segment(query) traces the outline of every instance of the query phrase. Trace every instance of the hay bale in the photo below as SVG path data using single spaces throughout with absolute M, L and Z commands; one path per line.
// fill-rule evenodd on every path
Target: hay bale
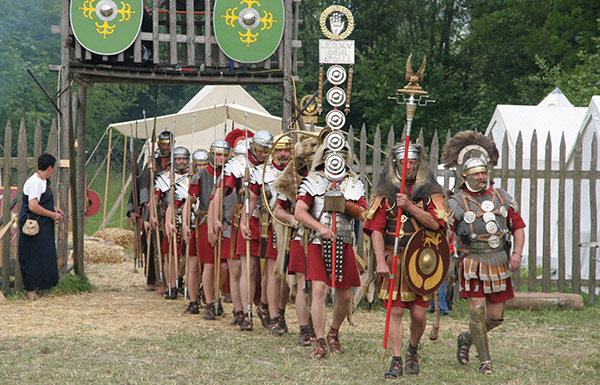
M 129 249 L 133 249 L 134 241 L 134 235 L 133 231 L 117 228 L 106 228 L 106 229 L 98 231 L 92 236 L 96 238 L 100 238 L 105 240 L 114 242 L 116 244 Z
M 87 263 L 94 264 L 119 264 L 124 262 L 126 258 L 123 247 L 115 244 L 111 241 L 106 241 L 102 239 L 86 238 L 84 241 L 84 258 Z

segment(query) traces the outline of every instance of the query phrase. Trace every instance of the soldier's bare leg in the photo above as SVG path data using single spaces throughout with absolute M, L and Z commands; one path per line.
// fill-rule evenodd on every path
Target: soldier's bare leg
M 411 318 L 410 329 L 411 334 L 410 338 L 410 342 L 412 346 L 418 346 L 420 340 L 425 330 L 426 326 L 426 307 L 418 306 L 420 305 L 413 304 L 410 314 Z
M 389 339 L 393 356 L 401 357 L 402 342 L 403 336 L 403 325 L 402 321 L 404 310 L 404 308 L 400 307 L 392 307 L 390 314 Z
M 325 282 L 319 281 L 312 281 L 312 298 L 311 313 L 316 336 L 318 340 L 319 339 L 324 338 L 325 332 L 326 321 L 327 319 L 325 302 L 328 290 L 328 287 Z
M 250 292 L 250 300 L 252 301 L 254 297 L 256 287 L 254 278 L 258 270 L 260 266 L 259 258 L 252 256 L 250 259 L 250 283 L 246 282 L 246 272 L 248 267 L 246 263 L 246 257 L 242 255 L 240 259 L 241 263 L 241 268 L 240 289 L 241 299 L 244 312 L 248 307 L 248 292 Z
M 262 282 L 266 283 L 267 289 L 267 295 L 270 318 L 273 319 L 277 318 L 279 315 L 278 310 L 280 294 L 281 286 L 281 278 L 273 276 L 273 272 L 275 265 L 276 259 L 266 259 L 266 267 L 264 275 L 265 280 Z

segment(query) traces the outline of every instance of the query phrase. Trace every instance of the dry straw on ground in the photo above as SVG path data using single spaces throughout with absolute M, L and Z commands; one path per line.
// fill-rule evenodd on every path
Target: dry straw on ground
M 126 258 L 123 247 L 112 242 L 97 238 L 86 238 L 84 241 L 84 258 L 87 263 L 96 264 L 100 263 L 105 264 L 121 264 Z
M 109 241 L 111 241 L 120 246 L 124 248 L 133 249 L 133 243 L 134 235 L 133 231 L 117 228 L 105 228 L 107 229 L 97 231 L 93 236 L 95 238 L 100 238 Z

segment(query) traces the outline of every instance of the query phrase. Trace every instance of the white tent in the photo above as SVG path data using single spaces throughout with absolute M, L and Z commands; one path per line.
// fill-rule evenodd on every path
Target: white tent
M 600 140 L 600 96 L 593 96 L 582 120 L 579 131 L 582 141 L 582 170 L 589 170 L 590 168 L 592 153 L 592 142 L 595 133 L 597 140 Z M 590 186 L 589 181 L 583 180 L 581 184 L 581 198 L 580 235 L 579 242 L 583 242 L 596 241 L 600 240 L 600 232 L 596 229 L 591 228 L 591 203 L 589 198 Z M 589 275 L 590 248 L 580 248 L 581 274 L 582 279 L 588 279 Z M 566 230 L 566 245 L 571 244 L 573 227 L 572 218 L 568 218 L 565 224 Z M 574 164 L 575 148 L 572 148 L 567 157 L 567 169 L 574 169 Z M 596 206 L 596 212 L 597 214 L 596 223 L 600 225 L 600 203 L 594 202 Z M 573 196 L 567 196 L 565 202 L 566 207 L 572 207 L 573 201 Z M 596 277 L 600 280 L 600 263 L 596 262 Z M 600 191 L 600 182 L 596 181 L 596 191 Z M 553 245 L 558 244 L 554 235 Z M 569 258 L 566 266 L 570 266 L 571 262 Z M 590 236 L 595 232 L 595 237 Z M 600 155 L 600 149 L 598 149 L 598 155 Z M 597 253 L 596 258 L 600 257 Z M 576 138 L 575 134 L 571 135 Z
M 276 135 L 282 132 L 282 118 L 270 114 L 247 92 L 238 85 L 224 85 L 220 86 L 205 86 L 177 113 L 156 117 L 157 134 L 164 129 L 174 130 L 176 139 L 176 145 L 183 145 L 192 150 L 201 148 L 208 149 L 211 143 L 216 139 L 223 139 L 225 135 L 235 128 L 243 128 L 247 125 L 248 129 L 253 132 L 265 129 Z M 110 124 L 109 128 L 113 128 L 127 136 L 133 135 L 138 138 L 148 138 L 154 125 L 154 118 L 147 117 L 146 122 L 144 119 Z M 146 134 L 146 125 L 149 129 Z
M 517 138 L 521 133 L 523 144 L 523 169 L 531 169 L 531 159 L 530 146 L 534 131 L 537 137 L 537 169 L 545 169 L 547 137 L 552 142 L 551 163 L 553 171 L 559 169 L 559 152 L 561 140 L 564 134 L 567 155 L 572 151 L 576 138 L 588 109 L 584 107 L 574 107 L 557 87 L 538 106 L 498 105 L 486 130 L 486 135 L 491 135 L 500 152 L 500 165 L 503 157 L 508 157 L 509 167 L 515 168 L 516 148 Z M 542 265 L 543 244 L 549 241 L 544 239 L 542 230 L 544 210 L 543 206 L 545 189 L 550 189 L 551 197 L 551 234 L 553 238 L 551 248 L 551 265 L 554 269 L 558 266 L 557 229 L 557 223 L 558 215 L 564 215 L 563 211 L 558 211 L 558 184 L 555 180 L 548 186 L 544 186 L 543 181 L 539 181 L 532 194 L 529 180 L 523 180 L 521 192 L 520 206 L 521 212 L 526 224 L 530 224 L 530 202 L 535 202 L 537 217 L 536 252 L 538 265 Z M 572 254 L 568 243 L 565 257 L 567 278 L 571 276 L 571 266 Z M 529 251 L 528 230 L 526 228 L 526 241 L 523 262 L 526 263 Z M 502 153 L 502 144 L 506 133 L 508 141 L 508 153 Z M 508 191 L 511 195 L 515 195 L 514 181 L 509 180 Z M 571 242 L 568 236 L 565 242 Z M 567 208 L 570 201 L 567 197 Z M 569 186 L 567 186 L 567 196 L 569 191 Z

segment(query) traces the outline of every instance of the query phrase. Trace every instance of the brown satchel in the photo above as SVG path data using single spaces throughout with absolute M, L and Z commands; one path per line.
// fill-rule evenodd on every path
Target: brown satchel
M 22 228 L 23 235 L 24 234 L 30 236 L 34 236 L 38 234 L 39 232 L 39 224 L 36 217 L 36 219 L 27 218 Z

